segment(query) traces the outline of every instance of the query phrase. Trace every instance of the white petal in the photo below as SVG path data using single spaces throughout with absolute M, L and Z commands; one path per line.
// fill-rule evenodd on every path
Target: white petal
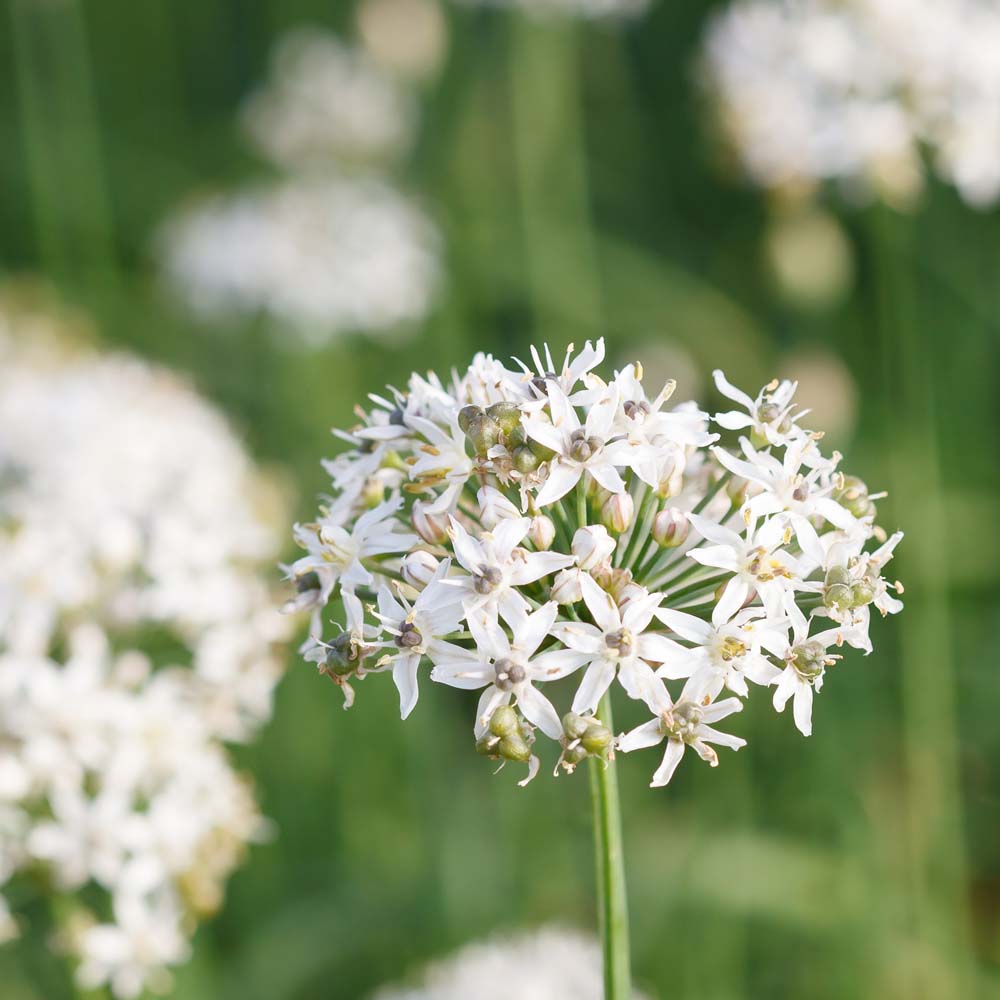
M 807 682 L 803 681 L 796 688 L 793 703 L 793 715 L 796 726 L 804 736 L 810 736 L 812 729 L 811 719 L 813 699 L 813 689 Z
M 660 766 L 654 774 L 651 783 L 651 787 L 659 787 L 668 784 L 684 754 L 685 744 L 677 740 L 670 739 L 668 743 Z
M 552 739 L 558 740 L 562 734 L 562 727 L 560 719 L 554 708 L 545 696 L 529 683 L 525 683 L 518 689 L 517 702 L 523 715 L 529 722 L 536 726 Z
M 664 739 L 664 734 L 661 729 L 659 719 L 652 719 L 620 737 L 617 744 L 617 749 L 624 753 L 632 752 L 636 750 L 643 749 L 656 745 Z
M 598 627 L 606 633 L 615 631 L 621 627 L 621 620 L 618 608 L 611 596 L 599 586 L 592 576 L 586 573 L 581 575 L 580 583 L 584 600 Z
M 601 698 L 613 681 L 615 673 L 615 666 L 607 660 L 602 658 L 591 663 L 586 672 L 573 700 L 573 711 L 582 714 L 595 711 Z
M 683 639 L 701 644 L 707 642 L 713 630 L 710 624 L 690 614 L 670 609 L 661 608 L 655 613 L 657 618 L 666 626 Z
M 399 692 L 401 718 L 405 720 L 412 711 L 418 701 L 418 687 L 417 676 L 420 657 L 414 654 L 410 654 L 397 659 L 393 666 L 392 673 L 393 680 Z
M 549 475 L 536 497 L 536 506 L 544 507 L 561 499 L 576 486 L 583 472 L 583 467 L 579 465 L 570 465 L 557 459 L 549 466 Z

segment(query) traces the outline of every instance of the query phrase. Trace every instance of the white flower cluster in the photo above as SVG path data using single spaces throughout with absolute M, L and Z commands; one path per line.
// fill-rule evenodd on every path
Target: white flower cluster
M 910 200 L 922 181 L 921 152 L 926 147 L 939 174 L 970 204 L 983 209 L 1000 198 L 1000 8 L 990 0 L 739 0 L 713 21 L 706 40 L 707 74 L 722 106 L 721 121 L 754 181 L 767 187 L 836 180 L 901 201 Z
M 593 371 L 605 356 L 602 340 L 556 365 L 548 350 L 512 371 L 491 356 L 478 354 L 468 370 L 446 382 L 414 374 L 406 390 L 371 397 L 374 405 L 349 432 L 338 432 L 351 448 L 326 465 L 335 492 L 314 523 L 296 525 L 296 539 L 307 553 L 286 569 L 299 590 L 288 609 L 313 609 L 313 626 L 304 653 L 353 700 L 353 680 L 391 670 L 405 719 L 416 704 L 422 666 L 432 682 L 482 691 L 474 723 L 478 751 L 496 759 L 529 762 L 529 780 L 539 765 L 531 747 L 537 730 L 561 746 L 559 763 L 569 771 L 583 759 L 667 742 L 653 785 L 666 784 L 687 746 L 715 766 L 714 744 L 738 748 L 745 742 L 712 726 L 740 709 L 752 686 L 771 687 L 778 711 L 793 698 L 795 725 L 809 735 L 812 700 L 843 643 L 868 651 L 870 607 L 886 614 L 902 607 L 881 573 L 901 535 L 888 539 L 875 524 L 874 498 L 861 481 L 838 471 L 840 455 L 824 456 L 817 435 L 802 428 L 791 382 L 771 383 L 752 399 L 716 373 L 716 387 L 738 407 L 711 417 L 691 402 L 668 407 L 673 384 L 648 397 L 638 363 L 605 380 Z M 616 681 L 630 698 L 646 702 L 652 719 L 616 741 L 597 708 Z M 550 693 L 572 674 L 579 682 L 564 716 L 555 709 Z M 323 634 L 323 612 L 338 597 L 346 615 L 333 636 Z M 737 443 L 719 446 L 720 432 L 742 432 Z M 667 691 L 671 680 L 685 682 L 676 696 Z
M 523 1000 L 602 1000 L 604 995 L 600 946 L 596 940 L 578 931 L 549 926 L 468 945 L 449 958 L 431 964 L 421 975 L 419 985 L 411 987 L 387 987 L 376 993 L 372 1000 L 491 1000 L 507 1000 L 510 996 Z M 638 992 L 633 992 L 634 1000 L 644 1000 Z
M 564 16 L 591 19 L 632 17 L 642 15 L 649 7 L 649 0 L 458 0 L 462 4 L 516 9 L 539 16 Z
M 398 163 L 411 145 L 416 119 L 415 99 L 363 52 L 320 32 L 298 30 L 277 44 L 271 81 L 248 99 L 242 116 L 253 143 L 283 174 L 279 180 L 205 198 L 170 219 L 161 233 L 163 267 L 168 283 L 194 311 L 208 318 L 261 313 L 289 329 L 311 347 L 351 331 L 396 337 L 414 327 L 432 307 L 440 281 L 440 238 L 436 227 L 416 204 L 385 178 L 386 168 Z
M 282 668 L 276 645 L 286 635 L 286 621 L 276 614 L 263 569 L 275 556 L 280 508 L 220 415 L 174 378 L 126 356 L 103 356 L 57 341 L 42 315 L 5 313 L 0 318 L 0 889 L 17 880 L 16 899 L 38 892 L 61 898 L 58 941 L 76 959 L 78 980 L 86 988 L 108 984 L 117 997 L 132 997 L 168 982 L 167 967 L 185 960 L 195 920 L 220 906 L 225 880 L 263 826 L 249 784 L 228 761 L 224 741 L 248 739 L 270 713 L 271 693 Z M 0 938 L 18 930 L 0 895 Z

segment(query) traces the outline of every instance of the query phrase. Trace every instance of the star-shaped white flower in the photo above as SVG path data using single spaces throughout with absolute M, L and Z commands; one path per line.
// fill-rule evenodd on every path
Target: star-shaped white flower
M 443 582 L 450 569 L 450 560 L 443 560 L 431 580 L 411 605 L 401 593 L 394 595 L 384 583 L 378 593 L 378 616 L 384 628 L 393 638 L 382 644 L 394 650 L 378 660 L 377 667 L 391 665 L 393 680 L 399 692 L 401 718 L 406 719 L 418 701 L 418 667 L 423 655 L 433 656 L 434 649 L 445 637 L 455 631 L 464 616 L 461 592 Z
M 478 705 L 475 732 L 478 738 L 486 732 L 494 711 L 514 698 L 523 716 L 552 739 L 560 739 L 562 728 L 559 715 L 545 696 L 535 687 L 535 683 L 558 680 L 578 669 L 587 658 L 572 649 L 554 649 L 538 654 L 537 650 L 551 633 L 559 608 L 553 601 L 529 615 L 516 605 L 509 607 L 504 617 L 511 630 L 511 639 L 490 610 L 480 609 L 469 614 L 468 623 L 476 645 L 471 651 L 452 644 L 441 644 L 433 652 L 434 667 L 430 679 L 458 688 L 475 689 L 486 687 Z
M 688 746 L 713 767 L 718 766 L 718 756 L 710 744 L 722 745 L 737 750 L 746 744 L 746 740 L 717 731 L 710 725 L 742 709 L 742 703 L 736 697 L 714 702 L 701 685 L 693 679 L 688 681 L 676 703 L 671 698 L 663 682 L 656 678 L 654 683 L 646 686 L 643 698 L 655 717 L 620 737 L 616 748 L 626 753 L 656 745 L 666 739 L 667 745 L 661 764 L 654 774 L 651 787 L 664 786 L 670 781 Z
M 743 609 L 727 620 L 720 615 L 716 604 L 711 623 L 681 611 L 663 608 L 655 612 L 657 618 L 683 640 L 694 644 L 665 661 L 656 674 L 669 679 L 694 678 L 714 697 L 725 687 L 744 698 L 749 695 L 747 680 L 766 687 L 780 676 L 780 671 L 761 652 L 761 647 L 778 655 L 787 647 L 787 625 L 770 620 L 762 608 Z
M 718 425 L 731 430 L 748 430 L 760 445 L 782 446 L 806 436 L 806 432 L 799 428 L 796 423 L 807 411 L 796 413 L 792 399 L 797 387 L 797 382 L 775 380 L 763 388 L 755 399 L 728 382 L 721 370 L 714 370 L 713 376 L 716 387 L 720 394 L 739 404 L 745 409 L 716 413 L 714 419 Z
M 631 698 L 642 698 L 644 686 L 652 673 L 649 662 L 662 663 L 668 658 L 685 652 L 682 647 L 662 633 L 645 632 L 663 598 L 663 594 L 642 592 L 620 608 L 609 594 L 587 573 L 582 573 L 579 581 L 586 606 L 596 624 L 572 621 L 558 623 L 552 633 L 568 647 L 584 654 L 589 665 L 573 702 L 573 711 L 582 714 L 594 711 L 616 675 Z
M 471 575 L 449 578 L 448 585 L 460 590 L 465 607 L 468 612 L 486 608 L 508 617 L 517 610 L 526 610 L 527 602 L 517 588 L 541 579 L 573 563 L 575 557 L 552 552 L 530 552 L 519 546 L 532 526 L 530 517 L 502 518 L 491 531 L 484 532 L 475 539 L 458 520 L 452 518 L 449 532 L 457 561 Z

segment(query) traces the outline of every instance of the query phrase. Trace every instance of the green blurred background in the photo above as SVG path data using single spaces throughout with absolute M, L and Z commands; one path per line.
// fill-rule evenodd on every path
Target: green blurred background
M 772 246 L 787 211 L 741 183 L 718 150 L 693 69 L 710 3 L 659 3 L 634 23 L 586 24 L 459 7 L 443 8 L 450 41 L 441 70 L 423 86 L 420 140 L 398 179 L 424 203 L 444 233 L 445 288 L 418 336 L 390 349 L 359 336 L 314 351 L 298 349 L 266 320 L 197 323 L 163 293 L 150 247 L 166 214 L 193 192 L 262 175 L 235 123 L 241 99 L 265 77 L 273 41 L 303 22 L 355 36 L 353 4 L 311 0 L 7 0 L 0 38 L 0 266 L 5 276 L 44 275 L 64 299 L 90 310 L 106 341 L 183 370 L 227 411 L 261 462 L 283 469 L 305 518 L 327 484 L 318 460 L 336 450 L 328 428 L 346 423 L 365 392 L 405 380 L 410 370 L 464 364 L 476 349 L 518 355 L 543 338 L 557 348 L 603 334 L 613 363 L 643 358 L 652 377 L 680 374 L 679 396 L 715 405 L 706 374 L 717 365 L 748 388 L 803 366 L 803 402 L 816 404 L 849 468 L 890 493 L 879 520 L 907 531 L 893 570 L 907 585 L 907 612 L 875 627 L 875 654 L 850 654 L 830 675 L 807 742 L 759 696 L 739 721 L 750 746 L 715 770 L 688 763 L 668 790 L 648 790 L 649 759 L 626 759 L 621 768 L 637 981 L 654 996 L 699 998 L 959 998 L 1000 996 L 1000 695 L 995 628 L 1000 628 L 998 325 L 1000 321 L 1000 217 L 974 211 L 932 180 L 912 214 L 827 200 L 823 227 L 802 226 L 783 273 Z M 420 964 L 494 930 L 554 921 L 594 926 L 587 776 L 540 778 L 523 791 L 473 752 L 468 699 L 452 689 L 427 690 L 411 720 L 400 725 L 393 686 L 370 679 L 347 714 L 338 692 L 292 654 L 271 727 L 240 755 L 278 832 L 231 880 L 226 908 L 198 931 L 194 960 L 178 974 L 175 996 L 188 1000 L 355 1000 Z M 37 940 L 0 950 L 0 995 L 61 1000 Z

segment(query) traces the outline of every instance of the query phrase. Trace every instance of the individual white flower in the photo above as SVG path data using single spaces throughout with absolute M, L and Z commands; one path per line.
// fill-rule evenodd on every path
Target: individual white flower
M 670 781 L 688 745 L 712 767 L 718 766 L 718 755 L 710 744 L 716 744 L 736 750 L 746 745 L 746 740 L 715 730 L 711 724 L 743 709 L 739 698 L 729 698 L 714 703 L 699 682 L 692 678 L 685 686 L 676 702 L 672 700 L 664 684 L 659 679 L 643 687 L 643 699 L 654 714 L 654 719 L 637 727 L 618 739 L 617 748 L 624 753 L 657 745 L 666 739 L 667 745 L 661 765 L 654 774 L 651 787 L 664 786 Z
M 455 631 L 464 616 L 461 592 L 444 582 L 450 568 L 449 560 L 445 560 L 439 566 L 433 577 L 411 605 L 399 591 L 394 595 L 384 583 L 378 591 L 378 616 L 384 629 L 394 638 L 390 641 L 397 651 L 381 658 L 376 666 L 391 664 L 393 679 L 399 692 L 401 717 L 405 719 L 415 707 L 418 697 L 417 673 L 421 658 L 426 655 L 433 660 L 437 646 L 445 636 Z
M 793 699 L 793 713 L 795 725 L 804 736 L 811 736 L 813 693 L 821 690 L 826 669 L 842 657 L 828 653 L 831 646 L 840 646 L 844 639 L 844 629 L 834 628 L 809 635 L 810 621 L 796 607 L 791 614 L 792 635 L 790 639 L 785 634 L 784 641 L 773 650 L 786 664 L 784 670 L 771 682 L 775 684 L 773 704 L 777 711 L 782 712 L 789 699 Z
M 729 430 L 749 430 L 752 442 L 763 446 L 768 444 L 780 447 L 801 439 L 803 433 L 796 423 L 804 414 L 796 414 L 793 399 L 797 384 L 788 380 L 771 382 L 763 388 L 755 399 L 729 382 L 721 371 L 715 369 L 713 376 L 716 387 L 720 394 L 740 404 L 745 409 L 718 413 L 713 418 L 717 424 Z
M 603 487 L 613 493 L 624 492 L 625 486 L 617 468 L 639 461 L 642 449 L 625 440 L 608 443 L 607 438 L 612 429 L 619 403 L 617 393 L 609 386 L 598 401 L 591 406 L 584 421 L 580 420 L 575 407 L 559 385 L 550 382 L 546 390 L 551 419 L 530 416 L 523 421 L 527 435 L 556 454 L 550 463 L 548 477 L 535 499 L 539 507 L 545 507 L 559 500 L 572 490 L 586 472 Z
M 760 597 L 769 614 L 778 617 L 786 602 L 786 598 L 796 583 L 796 562 L 782 547 L 787 544 L 790 531 L 777 517 L 759 522 L 751 520 L 746 526 L 744 534 L 739 534 L 731 528 L 690 512 L 688 518 L 692 525 L 711 545 L 692 548 L 687 554 L 695 561 L 733 574 L 726 583 L 716 612 L 722 620 L 729 620 L 755 592 Z
M 567 647 L 585 654 L 589 666 L 573 701 L 573 711 L 580 713 L 593 712 L 616 676 L 631 698 L 641 698 L 650 672 L 648 662 L 661 663 L 681 648 L 663 634 L 646 631 L 663 598 L 662 594 L 644 593 L 619 607 L 609 593 L 603 590 L 589 574 L 582 574 L 580 582 L 584 601 L 596 625 L 583 622 L 560 622 L 553 632 Z
M 451 536 L 457 561 L 470 575 L 464 578 L 453 578 L 452 585 L 460 589 L 467 612 L 484 608 L 497 609 L 506 616 L 528 606 L 517 588 L 541 579 L 573 563 L 573 556 L 550 552 L 529 552 L 520 546 L 531 526 L 531 518 L 504 519 L 492 530 L 474 539 L 459 521 L 452 519 Z
M 722 617 L 722 603 L 715 605 L 712 621 L 707 622 L 690 614 L 666 608 L 658 608 L 654 615 L 682 640 L 694 644 L 689 648 L 681 648 L 667 659 L 657 671 L 658 676 L 675 679 L 692 678 L 714 697 L 725 687 L 744 698 L 749 696 L 747 680 L 759 685 L 769 686 L 780 673 L 760 650 L 780 654 L 787 646 L 787 624 L 772 622 L 761 608 L 750 608 L 738 611 L 728 620 Z
M 552 601 L 529 615 L 516 605 L 509 607 L 504 617 L 512 632 L 510 638 L 490 611 L 479 609 L 469 615 L 468 622 L 476 647 L 470 652 L 455 646 L 442 646 L 434 651 L 432 679 L 456 687 L 470 689 L 486 688 L 479 702 L 475 731 L 477 736 L 484 735 L 494 711 L 514 698 L 523 716 L 551 738 L 558 739 L 562 732 L 559 716 L 548 700 L 534 685 L 561 679 L 581 666 L 586 657 L 571 649 L 558 649 L 536 653 L 551 631 L 558 613 L 558 606 Z

